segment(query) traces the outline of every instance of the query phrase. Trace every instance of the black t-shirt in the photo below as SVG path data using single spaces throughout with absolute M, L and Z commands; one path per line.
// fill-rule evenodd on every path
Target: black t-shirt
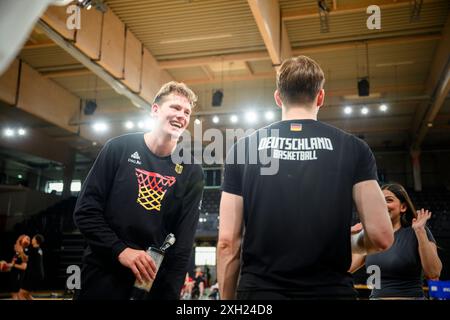
M 395 297 L 424 297 L 422 286 L 422 267 L 418 247 L 418 242 L 414 230 L 410 227 L 403 227 L 394 232 L 394 243 L 387 251 L 366 256 L 366 269 L 370 266 L 379 266 L 381 279 L 380 284 L 380 289 L 373 289 L 370 298 Z M 429 241 L 436 242 L 430 230 L 426 227 L 426 231 Z
M 41 248 L 36 248 L 32 247 L 29 251 L 28 261 L 27 263 L 27 267 L 24 274 L 23 282 L 21 287 L 28 290 L 33 290 L 37 289 L 40 283 L 44 278 L 43 256 L 43 252 Z
M 238 290 L 289 290 L 303 293 L 307 296 L 336 295 L 355 295 L 351 276 L 347 271 L 351 264 L 350 230 L 352 214 L 352 189 L 354 184 L 363 181 L 376 179 L 376 164 L 372 153 L 365 142 L 341 130 L 315 120 L 290 120 L 274 123 L 237 142 L 227 156 L 223 189 L 226 192 L 242 196 L 244 200 L 244 230 L 241 272 Z M 272 172 L 277 168 L 274 158 L 279 159 L 278 168 L 275 175 L 263 175 Z M 243 156 L 246 164 L 229 164 L 240 160 Z M 256 145 L 259 151 L 256 162 L 253 154 Z
M 103 270 L 112 270 L 110 266 L 131 274 L 131 271 L 120 265 L 117 258 L 121 251 L 127 247 L 144 250 L 150 246 L 159 247 L 170 232 L 176 236 L 176 243 L 168 249 L 151 291 L 161 299 L 178 299 L 180 290 L 184 280 L 192 248 L 199 217 L 199 208 L 203 187 L 203 169 L 192 160 L 191 164 L 173 163 L 171 157 L 159 157 L 152 153 L 145 143 L 143 132 L 121 136 L 108 141 L 102 149 L 84 183 L 76 204 L 74 215 L 75 222 L 86 239 L 88 244 L 84 261 L 92 265 L 97 265 Z

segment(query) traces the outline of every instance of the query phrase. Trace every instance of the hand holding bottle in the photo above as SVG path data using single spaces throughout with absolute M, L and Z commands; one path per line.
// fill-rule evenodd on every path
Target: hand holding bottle
M 131 269 L 136 278 L 140 282 L 146 282 L 154 280 L 157 270 L 156 265 L 152 258 L 143 250 L 136 250 L 131 248 L 127 248 L 122 251 L 118 257 L 120 263 L 124 266 Z
M 131 295 L 130 300 L 144 300 L 151 289 L 154 280 L 165 255 L 165 251 L 172 245 L 175 243 L 175 237 L 173 234 L 169 234 L 160 248 L 149 247 L 145 254 L 151 259 L 155 266 L 155 272 L 154 277 L 150 279 L 146 278 L 145 281 L 137 277 Z

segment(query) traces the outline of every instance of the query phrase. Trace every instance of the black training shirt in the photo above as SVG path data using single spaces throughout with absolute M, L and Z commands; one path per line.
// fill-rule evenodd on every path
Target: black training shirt
M 173 233 L 176 238 L 175 245 L 168 249 L 152 289 L 152 295 L 160 292 L 159 299 L 178 299 L 187 269 L 199 216 L 199 208 L 203 187 L 203 171 L 198 164 L 174 164 L 170 156 L 159 157 L 152 153 L 145 143 L 143 132 L 121 136 L 108 141 L 101 151 L 84 183 L 77 202 L 74 214 L 75 221 L 88 243 L 84 262 L 101 267 L 119 263 L 117 257 L 126 247 L 145 250 L 150 246 L 160 247 L 168 233 Z
M 244 230 L 241 273 L 238 290 L 290 290 L 305 294 L 305 296 L 354 295 L 352 277 L 347 271 L 351 262 L 350 229 L 352 214 L 352 187 L 358 182 L 377 179 L 375 160 L 371 151 L 365 142 L 339 129 L 315 120 L 290 120 L 274 123 L 237 142 L 228 154 L 223 187 L 223 191 L 241 196 L 244 200 Z M 275 175 L 264 175 L 275 170 Z M 276 158 L 279 162 L 278 171 L 276 164 Z M 259 151 L 255 157 L 256 147 Z

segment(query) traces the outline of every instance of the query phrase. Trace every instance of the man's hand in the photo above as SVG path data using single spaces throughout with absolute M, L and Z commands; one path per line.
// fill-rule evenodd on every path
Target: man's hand
M 156 271 L 156 266 L 153 260 L 145 251 L 141 250 L 136 250 L 131 248 L 127 248 L 121 252 L 118 257 L 119 262 L 124 266 L 131 269 L 133 273 L 139 282 L 148 282 L 155 279 Z

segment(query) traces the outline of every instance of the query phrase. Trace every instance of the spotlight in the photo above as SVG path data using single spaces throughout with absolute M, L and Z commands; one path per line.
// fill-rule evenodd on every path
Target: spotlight
M 19 128 L 17 132 L 18 132 L 18 135 L 23 136 L 27 135 L 26 134 L 26 130 L 23 128 Z
M 367 107 L 363 107 L 361 110 L 361 114 L 366 115 L 369 113 L 369 109 Z
M 93 124 L 92 127 L 95 130 L 93 131 L 100 132 L 105 132 L 108 128 L 107 124 L 103 122 L 97 122 Z
M 194 121 L 195 126 L 196 125 L 200 125 L 201 124 L 201 120 L 198 118 L 197 117 Z
M 79 6 L 83 8 L 87 8 L 89 10 L 92 6 L 92 0 L 78 0 Z
M 15 134 L 14 130 L 10 128 L 5 128 L 3 134 L 4 132 L 4 136 L 9 137 L 13 137 Z
M 230 118 L 230 122 L 234 124 L 238 122 L 238 118 L 237 115 L 231 115 Z
M 252 111 L 248 111 L 245 115 L 246 120 L 250 123 L 254 123 L 258 120 L 258 116 L 256 112 Z
M 352 113 L 353 111 L 352 107 L 348 106 L 347 105 L 344 109 L 344 113 L 348 115 Z
M 325 0 L 320 0 L 318 1 L 317 2 L 318 6 L 320 10 L 325 12 L 329 12 L 329 9 L 327 4 Z
M 100 11 L 104 13 L 107 11 L 107 7 L 106 6 L 103 2 L 102 0 L 78 0 L 78 6 L 82 7 L 80 8 L 85 8 L 88 10 L 89 10 L 93 7 Z
M 124 125 L 126 129 L 130 130 L 134 128 L 134 123 L 131 121 L 126 121 Z
M 267 111 L 265 114 L 265 119 L 269 121 L 273 120 L 274 118 L 274 113 L 271 111 Z
M 218 116 L 214 116 L 212 119 L 212 122 L 216 124 L 219 123 L 220 120 Z
M 379 111 L 386 112 L 388 108 L 386 104 L 382 104 L 383 105 L 380 105 L 379 109 L 381 110 Z

